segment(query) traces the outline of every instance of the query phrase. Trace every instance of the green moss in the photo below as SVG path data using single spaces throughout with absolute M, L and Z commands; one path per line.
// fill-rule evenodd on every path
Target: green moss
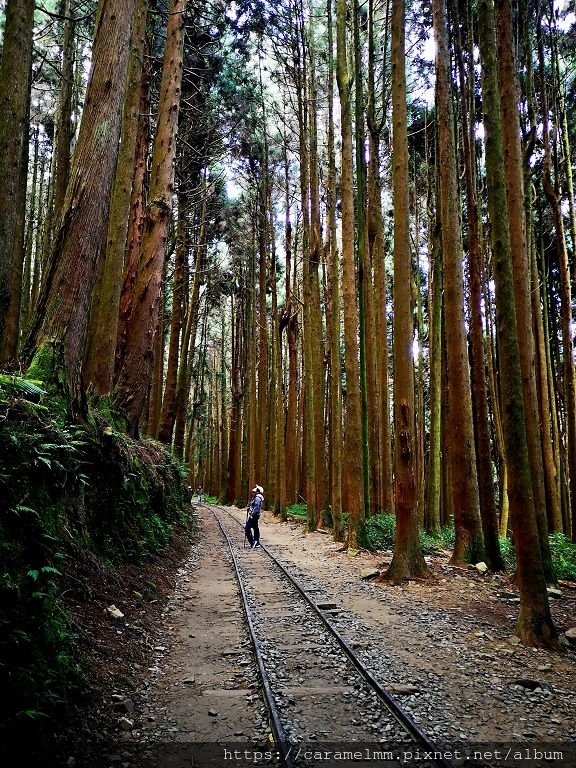
M 63 349 L 62 343 L 54 340 L 46 340 L 36 351 L 26 373 L 26 378 L 40 382 L 43 387 L 51 392 L 51 405 L 62 416 L 67 412 L 68 398 L 68 388 L 64 372 Z

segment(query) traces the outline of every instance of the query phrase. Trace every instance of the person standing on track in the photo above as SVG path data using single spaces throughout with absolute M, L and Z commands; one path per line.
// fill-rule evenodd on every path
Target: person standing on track
M 263 501 L 263 488 L 257 484 L 252 490 L 252 498 L 248 507 L 247 518 L 245 526 L 245 532 L 250 546 L 253 550 L 260 545 L 259 519 Z

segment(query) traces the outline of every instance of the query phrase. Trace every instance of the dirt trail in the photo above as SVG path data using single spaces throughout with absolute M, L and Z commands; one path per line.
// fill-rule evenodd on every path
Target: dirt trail
M 512 587 L 505 577 L 478 574 L 450 567 L 447 558 L 429 558 L 432 580 L 398 587 L 366 583 L 360 576 L 365 569 L 383 567 L 388 555 L 363 552 L 352 558 L 325 533 L 306 534 L 297 523 L 282 523 L 266 511 L 261 519 L 261 539 L 283 562 L 310 575 L 328 588 L 345 609 L 345 628 L 381 660 L 382 681 L 421 710 L 423 727 L 444 739 L 488 743 L 510 739 L 538 744 L 541 740 L 576 744 L 573 716 L 573 692 L 576 688 L 576 654 L 570 649 L 560 654 L 516 646 L 512 638 L 517 611 Z M 133 730 L 122 735 L 122 743 L 127 750 L 174 744 L 221 743 L 260 747 L 270 743 L 265 711 L 258 694 L 258 682 L 236 586 L 223 540 L 210 511 L 206 507 L 198 509 L 200 536 L 179 573 L 176 588 L 163 617 L 162 641 L 145 687 L 137 701 Z M 565 589 L 562 599 L 553 601 L 554 618 L 561 630 L 576 625 L 576 590 Z M 161 760 L 137 765 L 187 766 L 182 751 L 173 760 L 162 753 Z M 537 684 L 541 692 L 522 687 L 525 681 Z M 243 521 L 244 511 L 232 509 L 238 520 Z
M 154 676 L 144 703 L 142 739 L 151 739 L 204 742 L 223 742 L 242 741 L 251 737 L 255 730 L 254 713 L 246 700 L 257 699 L 257 677 L 252 665 L 251 648 L 240 605 L 237 584 L 226 555 L 223 539 L 209 513 L 204 509 L 201 514 L 198 547 L 199 560 L 187 562 L 179 575 L 175 594 L 169 604 L 166 615 L 166 633 L 168 638 L 165 652 L 161 650 L 153 672 Z

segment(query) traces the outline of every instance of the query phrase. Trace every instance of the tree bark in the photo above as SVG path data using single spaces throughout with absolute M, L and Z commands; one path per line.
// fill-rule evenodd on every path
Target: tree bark
M 87 90 L 78 140 L 74 154 L 68 187 L 42 291 L 26 347 L 26 357 L 36 354 L 29 373 L 41 379 L 46 378 L 66 396 L 72 416 L 84 416 L 87 410 L 82 380 L 82 368 L 92 292 L 96 276 L 97 258 L 103 243 L 106 229 L 109 197 L 113 181 L 120 135 L 121 109 L 125 91 L 131 21 L 134 5 L 134 0 L 101 0 L 93 44 L 92 68 Z M 56 359 L 52 359 L 52 349 L 56 352 Z M 43 354 L 46 345 L 52 348 Z
M 19 212 L 22 207 L 21 187 L 26 186 L 27 171 L 31 64 L 32 57 L 34 0 L 8 0 L 5 10 L 5 22 L 0 73 L 0 177 L 3 181 L 0 185 L 0 343 L 5 348 L 4 340 L 6 317 L 9 310 L 14 259 L 21 233 L 18 226 Z M 13 352 L 15 335 L 12 330 L 8 352 Z M 1 362 L 6 362 L 6 353 L 2 352 Z M 20 279 L 22 268 L 20 263 Z
M 346 413 L 344 445 L 346 460 L 344 499 L 349 515 L 348 545 L 354 550 L 364 535 L 364 505 L 360 375 L 358 353 L 358 330 L 359 324 L 354 251 L 354 210 L 352 121 L 350 91 L 351 85 L 347 60 L 346 31 L 347 0 L 337 0 L 336 8 L 337 46 L 337 81 L 340 98 L 341 140 L 342 259 L 343 265 L 342 294 L 344 309 L 344 335 L 346 382 Z
M 135 288 L 135 296 L 127 343 L 127 351 L 115 390 L 115 398 L 126 420 L 127 428 L 130 434 L 137 435 L 139 424 L 151 379 L 154 343 L 161 300 L 161 283 L 166 255 L 166 244 L 172 209 L 174 186 L 174 163 L 183 67 L 184 15 L 187 0 L 171 0 L 164 56 L 157 123 L 153 154 L 149 196 L 145 216 L 139 267 Z
M 396 530 L 394 555 L 386 576 L 394 582 L 425 575 L 427 568 L 419 543 L 417 511 L 417 492 L 415 474 L 414 439 L 414 377 L 412 351 L 411 257 L 409 239 L 409 197 L 405 49 L 405 0 L 392 0 L 391 36 L 392 44 L 392 119 L 393 123 L 392 174 L 394 205 L 394 356 L 395 498 Z
M 500 105 L 498 91 L 494 9 L 493 0 L 480 0 L 478 8 L 480 50 L 482 65 L 482 91 L 485 133 L 488 202 L 491 226 L 496 296 L 497 328 L 500 362 L 503 432 L 508 474 L 508 493 L 517 563 L 517 581 L 520 593 L 520 613 L 516 631 L 524 645 L 556 645 L 556 634 L 549 607 L 537 525 L 527 440 L 518 339 L 518 333 L 505 181 Z
M 101 395 L 110 395 L 114 373 L 120 301 L 127 246 L 127 239 L 134 172 L 139 120 L 140 94 L 146 38 L 147 0 L 136 0 L 134 11 L 127 82 L 127 93 L 123 109 L 121 139 L 113 187 L 111 193 L 102 277 L 99 293 L 94 297 L 92 309 L 84 376 L 86 385 L 91 383 Z

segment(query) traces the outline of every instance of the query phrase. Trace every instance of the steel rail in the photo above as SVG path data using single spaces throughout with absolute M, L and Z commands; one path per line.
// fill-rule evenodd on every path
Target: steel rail
M 343 651 L 353 664 L 365 681 L 376 694 L 397 721 L 414 739 L 421 746 L 438 757 L 431 758 L 433 763 L 444 768 L 454 768 L 453 764 L 442 756 L 444 750 L 435 745 L 428 736 L 415 721 L 383 687 L 367 668 L 335 626 L 329 620 L 309 595 L 307 590 L 298 580 L 278 559 L 265 545 L 260 544 L 260 546 L 294 586 L 320 619 L 323 624 L 334 637 Z M 209 505 L 223 511 L 242 527 L 241 522 L 227 509 L 218 505 Z M 230 541 L 220 521 L 213 511 L 214 515 L 230 546 Z M 235 564 L 235 557 L 232 552 Z
M 286 751 L 289 742 L 281 722 L 280 715 L 273 696 L 271 684 L 267 673 L 249 608 L 248 599 L 242 579 L 238 562 L 232 543 L 228 534 L 213 509 L 211 510 L 228 545 L 241 595 L 243 608 L 248 626 L 262 684 L 265 704 L 269 712 L 271 725 L 281 764 L 287 768 L 294 768 L 294 764 L 290 754 L 290 750 Z M 212 505 L 203 504 L 210 508 Z

